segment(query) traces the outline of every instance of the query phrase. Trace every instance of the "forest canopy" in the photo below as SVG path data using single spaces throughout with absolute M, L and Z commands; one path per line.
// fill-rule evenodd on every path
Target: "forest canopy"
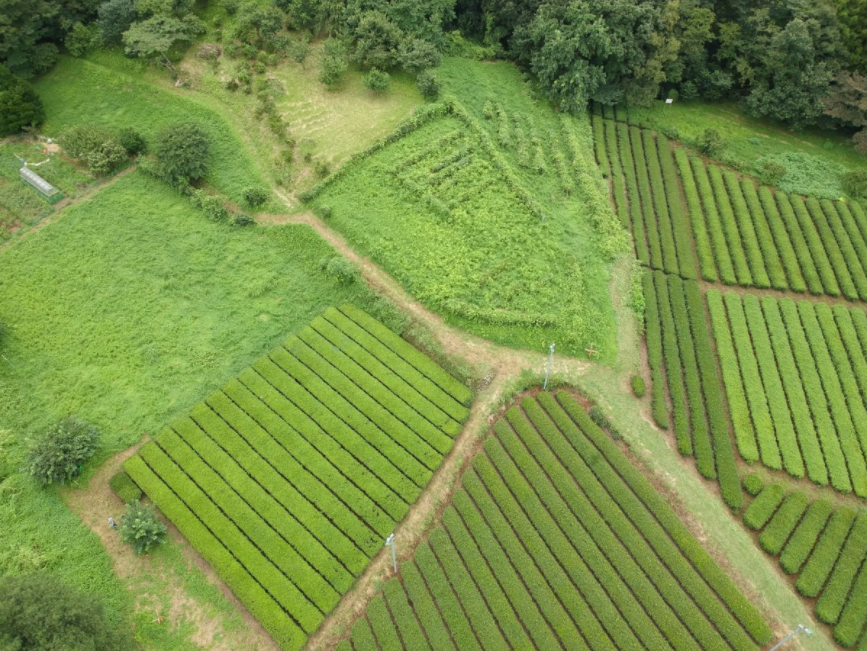
M 867 121 L 867 97 L 862 82 L 867 56 L 862 36 L 867 30 L 867 0 L 604 0 L 273 0 L 271 4 L 247 0 L 211 0 L 233 16 L 234 28 L 221 31 L 224 37 L 266 49 L 278 41 L 282 29 L 299 30 L 340 43 L 341 56 L 366 70 L 406 70 L 415 74 L 437 66 L 444 54 L 454 53 L 455 42 L 465 38 L 482 44 L 481 52 L 512 59 L 537 76 L 541 91 L 563 110 L 580 111 L 589 103 L 645 105 L 657 98 L 705 99 L 738 98 L 752 115 L 769 118 L 799 129 L 819 123 L 859 128 Z M 127 55 L 152 59 L 172 69 L 170 50 L 187 46 L 206 29 L 197 16 L 208 0 L 0 0 L 0 62 L 24 79 L 47 71 L 64 48 L 74 54 L 92 44 L 124 46 Z

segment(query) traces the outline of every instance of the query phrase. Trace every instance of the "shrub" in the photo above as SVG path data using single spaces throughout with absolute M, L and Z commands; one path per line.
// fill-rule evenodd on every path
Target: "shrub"
M 317 176 L 323 177 L 328 175 L 330 171 L 329 165 L 327 161 L 317 160 L 314 165 L 314 170 Z
M 127 504 L 125 513 L 121 520 L 120 532 L 123 542 L 132 544 L 135 553 L 140 554 L 148 552 L 154 545 L 165 543 L 167 528 L 157 517 L 153 506 L 143 506 L 137 499 Z
M 386 72 L 373 67 L 365 77 L 363 82 L 365 87 L 373 92 L 380 93 L 388 90 L 390 83 L 390 75 Z
M 210 151 L 210 137 L 198 126 L 191 123 L 181 123 L 168 126 L 158 137 L 155 153 L 158 161 L 161 174 L 168 182 L 177 183 L 184 179 L 195 181 L 204 177 L 208 170 L 208 159 Z
M 124 503 L 128 503 L 134 500 L 140 500 L 143 494 L 141 490 L 132 480 L 126 472 L 120 471 L 110 479 L 109 484 L 112 490 Z
M 54 483 L 66 483 L 79 473 L 83 464 L 91 457 L 98 446 L 100 434 L 96 428 L 74 417 L 69 417 L 54 425 L 39 439 L 31 443 L 27 459 L 27 471 L 43 485 Z
M 147 152 L 147 143 L 143 136 L 136 130 L 130 127 L 125 127 L 120 130 L 118 134 L 118 140 L 120 144 L 125 150 L 128 155 L 132 156 L 136 156 Z
M 672 125 L 668 125 L 662 129 L 662 133 L 669 139 L 679 139 L 679 131 L 677 127 Z
M 759 475 L 755 473 L 751 473 L 743 478 L 743 485 L 744 489 L 749 495 L 754 496 L 758 495 L 764 487 L 764 482 Z
M 863 198 L 867 197 L 867 171 L 862 170 L 849 172 L 842 175 L 840 181 L 842 186 L 846 193 L 853 197 L 859 198 Z
M 93 173 L 100 175 L 107 174 L 120 165 L 126 160 L 126 151 L 118 139 L 112 136 L 108 131 L 90 124 L 84 124 L 72 128 L 60 136 L 60 141 L 68 154 L 83 161 Z
M 106 618 L 101 604 L 91 595 L 80 592 L 64 584 L 55 576 L 48 574 L 34 574 L 27 576 L 4 577 L 0 582 L 0 637 L 4 649 L 26 649 L 30 651 L 49 651 L 60 648 L 95 649 L 115 651 L 126 647 L 124 636 L 113 630 Z
M 814 196 L 818 198 L 835 199 L 839 198 L 842 192 L 841 177 L 846 171 L 844 167 L 837 163 L 822 157 L 800 152 L 790 152 L 763 156 L 754 162 L 756 169 L 761 169 L 769 162 L 778 164 L 785 168 L 785 173 L 781 176 L 776 184 L 784 192 Z
M 223 221 L 229 218 L 229 214 L 225 206 L 221 197 L 210 195 L 205 195 L 200 198 L 200 207 L 207 218 L 213 221 Z
M 592 421 L 601 428 L 608 430 L 611 436 L 615 440 L 620 440 L 621 438 L 620 432 L 617 429 L 608 419 L 602 410 L 597 405 L 593 405 L 589 410 L 588 413 Z
M 323 219 L 329 219 L 333 213 L 333 208 L 329 205 L 322 205 L 315 208 L 314 209 L 315 214 Z
M 355 283 L 359 277 L 359 272 L 355 265 L 341 255 L 336 255 L 323 259 L 320 266 L 327 276 L 334 278 L 341 284 L 347 285 Z
M 700 152 L 706 155 L 714 157 L 718 156 L 724 148 L 726 143 L 718 131 L 712 128 L 707 128 L 699 137 L 696 144 Z
M 645 394 L 645 382 L 643 377 L 637 374 L 632 376 L 631 381 L 631 388 L 634 396 L 638 398 L 642 398 Z
M 775 161 L 766 159 L 761 164 L 756 166 L 756 170 L 760 178 L 766 183 L 770 185 L 776 185 L 785 175 L 787 171 L 785 165 Z
M 255 208 L 263 205 L 269 200 L 269 192 L 264 188 L 256 186 L 247 187 L 243 192 L 243 196 L 246 203 L 250 206 Z
M 323 45 L 323 54 L 320 60 L 320 66 L 319 81 L 325 85 L 331 87 L 335 86 L 342 80 L 343 76 L 348 68 L 346 57 L 345 47 L 338 39 L 327 39 Z
M 441 90 L 441 82 L 429 71 L 425 70 L 420 72 L 416 78 L 417 87 L 422 96 L 430 100 L 434 100 L 438 97 Z
M 251 225 L 255 223 L 254 219 L 248 215 L 244 213 L 236 213 L 233 217 L 232 221 L 233 225 L 241 227 Z

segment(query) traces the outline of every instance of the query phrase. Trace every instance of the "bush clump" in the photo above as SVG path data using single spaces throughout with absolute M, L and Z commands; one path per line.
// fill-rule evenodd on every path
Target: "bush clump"
M 66 585 L 53 575 L 41 573 L 21 576 L 10 576 L 0 579 L 0 649 L 36 651 L 54 651 L 58 649 L 98 649 L 102 651 L 118 651 L 124 648 L 129 648 L 124 636 L 108 622 L 101 604 L 91 595 L 80 592 Z
M 645 394 L 646 390 L 644 378 L 642 376 L 635 374 L 637 375 L 633 375 L 630 382 L 632 391 L 635 397 L 642 398 Z
M 127 504 L 125 513 L 121 520 L 120 532 L 123 542 L 132 544 L 135 553 L 140 554 L 148 552 L 155 545 L 165 543 L 167 528 L 157 517 L 153 507 L 142 505 L 139 500 L 133 500 Z
M 65 484 L 78 475 L 84 463 L 93 455 L 99 444 L 100 433 L 95 427 L 74 417 L 69 417 L 54 425 L 38 439 L 31 442 L 27 458 L 27 472 L 43 485 L 55 483 Z
M 377 93 L 385 92 L 390 87 L 390 75 L 386 72 L 373 67 L 364 78 L 364 85 L 367 89 Z
M 147 143 L 144 137 L 136 129 L 129 127 L 125 127 L 119 131 L 118 136 L 119 143 L 126 151 L 129 156 L 137 156 L 147 152 Z
M 758 495 L 764 489 L 764 481 L 756 473 L 751 473 L 743 478 L 743 485 L 744 489 L 749 495 L 754 496 Z
M 359 272 L 356 266 L 351 262 L 342 256 L 338 255 L 333 256 L 325 259 L 321 262 L 321 268 L 327 276 L 331 277 L 338 281 L 340 284 L 349 285 L 356 282 L 359 277 Z
M 601 428 L 607 430 L 614 440 L 619 440 L 622 438 L 619 431 L 610 421 L 598 405 L 594 405 L 589 409 L 588 413 L 592 421 Z
M 115 170 L 127 160 L 127 152 L 120 141 L 108 131 L 99 127 L 88 124 L 84 124 L 72 128 L 60 136 L 60 142 L 68 154 L 83 161 L 94 174 L 104 176 Z
M 438 97 L 441 90 L 441 83 L 430 71 L 424 70 L 417 75 L 416 81 L 418 89 L 422 96 L 429 100 L 434 100 Z
M 268 191 L 264 188 L 256 186 L 249 187 L 244 190 L 243 195 L 245 201 L 249 206 L 254 208 L 263 206 L 268 201 L 269 197 Z
M 126 472 L 120 471 L 110 479 L 109 484 L 112 490 L 124 503 L 128 503 L 134 500 L 140 500 L 143 495 L 142 491 L 133 481 Z
M 856 198 L 863 198 L 867 197 L 867 171 L 862 170 L 845 173 L 841 177 L 841 185 L 847 194 Z
M 725 141 L 716 129 L 708 128 L 699 137 L 696 144 L 700 152 L 708 156 L 715 157 L 719 155 L 725 147 Z
M 232 223 L 236 226 L 242 227 L 251 225 L 255 223 L 254 219 L 248 215 L 244 213 L 237 213 L 233 216 Z

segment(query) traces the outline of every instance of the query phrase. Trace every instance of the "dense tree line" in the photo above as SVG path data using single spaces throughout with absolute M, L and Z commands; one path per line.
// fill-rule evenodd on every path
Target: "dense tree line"
M 327 78 L 338 78 L 350 60 L 364 69 L 386 72 L 402 68 L 415 74 L 438 65 L 454 30 L 485 45 L 488 51 L 514 60 L 537 76 L 542 92 L 564 110 L 582 110 L 590 99 L 605 104 L 644 104 L 661 97 L 716 99 L 738 97 L 751 114 L 777 120 L 797 129 L 823 122 L 859 129 L 867 122 L 867 90 L 861 73 L 867 66 L 867 47 L 863 38 L 867 25 L 867 0 L 538 0 L 273 0 L 273 4 L 236 0 L 216 0 L 232 15 L 232 26 L 222 32 L 237 42 L 264 50 L 274 46 L 284 28 L 333 37 L 328 52 Z M 171 49 L 186 46 L 205 30 L 194 12 L 196 0 L 0 0 L 0 63 L 25 79 L 49 69 L 62 47 L 76 55 L 94 45 L 122 44 L 128 55 L 154 59 L 172 69 Z M 855 144 L 867 152 L 867 134 L 861 134 Z

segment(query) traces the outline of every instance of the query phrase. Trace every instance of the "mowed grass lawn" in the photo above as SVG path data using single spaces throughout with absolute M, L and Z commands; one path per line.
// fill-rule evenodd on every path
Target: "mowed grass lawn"
M 53 69 L 34 84 L 45 105 L 47 119 L 42 129 L 43 134 L 56 137 L 71 126 L 88 123 L 115 130 L 125 127 L 136 128 L 152 143 L 156 135 L 167 126 L 180 122 L 193 122 L 206 131 L 211 139 L 210 171 L 205 181 L 240 204 L 244 188 L 254 185 L 266 185 L 256 160 L 248 154 L 237 131 L 216 111 L 192 99 L 145 81 L 143 77 L 130 74 L 135 70 L 129 62 L 123 68 L 110 56 L 102 56 L 99 62 L 63 57 Z
M 121 586 L 98 539 L 64 505 L 55 489 L 40 490 L 20 471 L 27 437 L 37 434 L 55 420 L 72 413 L 95 424 L 103 431 L 102 448 L 84 475 L 106 457 L 140 440 L 142 432 L 154 433 L 330 305 L 352 302 L 382 318 L 382 311 L 363 287 L 339 285 L 320 272 L 319 262 L 334 252 L 306 226 L 242 229 L 211 223 L 162 184 L 135 171 L 82 204 L 68 208 L 58 221 L 0 253 L 0 321 L 5 325 L 0 365 L 0 575 L 46 568 L 82 589 L 100 594 L 115 620 L 125 616 L 132 602 Z

